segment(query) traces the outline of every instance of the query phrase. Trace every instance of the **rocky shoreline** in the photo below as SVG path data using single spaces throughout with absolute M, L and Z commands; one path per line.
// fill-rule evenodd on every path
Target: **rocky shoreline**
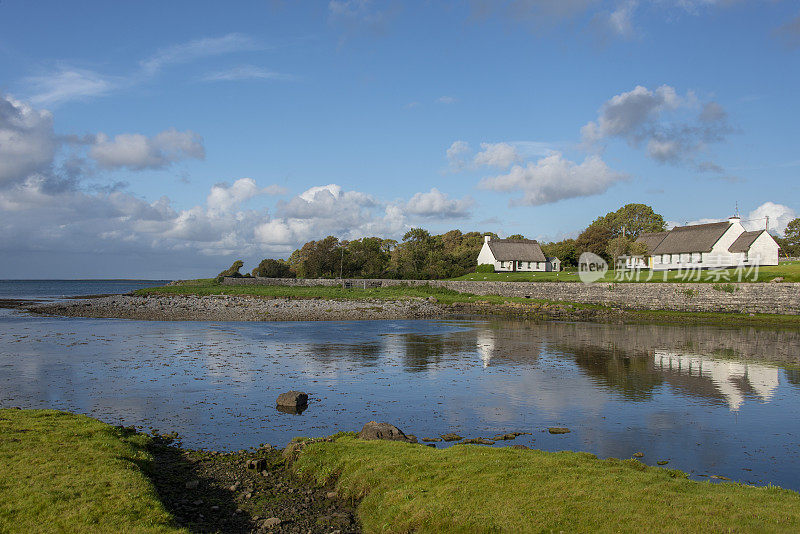
M 370 299 L 362 300 L 337 300 L 317 298 L 272 298 L 222 295 L 206 296 L 182 295 L 117 295 L 24 305 L 18 308 L 37 314 L 74 317 L 169 321 L 334 321 L 463 318 L 485 315 L 516 316 L 545 319 L 580 320 L 596 320 L 616 317 L 621 312 L 614 310 L 576 308 L 569 304 L 519 304 L 515 303 L 495 304 L 479 300 L 473 303 L 442 304 L 434 297 L 397 300 Z
M 177 295 L 161 296 L 116 295 L 97 298 L 53 302 L 21 306 L 27 311 L 38 314 L 74 317 L 103 318 L 119 318 L 141 320 L 174 321 L 295 321 L 405 319 L 434 318 L 451 315 L 458 310 L 438 304 L 435 299 L 383 300 L 374 299 L 354 301 L 313 299 L 266 298 L 222 295 L 208 296 Z

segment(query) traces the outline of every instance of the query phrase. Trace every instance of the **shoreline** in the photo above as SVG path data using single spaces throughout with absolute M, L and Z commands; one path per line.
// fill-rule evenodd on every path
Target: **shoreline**
M 135 294 L 92 296 L 37 303 L 22 301 L 6 306 L 36 315 L 50 316 L 158 321 L 234 321 L 257 322 L 292 321 L 338 321 L 489 318 L 494 317 L 539 320 L 576 321 L 624 324 L 684 324 L 739 327 L 800 328 L 800 317 L 774 314 L 745 314 L 726 312 L 691 312 L 671 310 L 635 310 L 567 302 L 554 302 L 483 296 L 466 297 L 449 302 L 433 297 L 412 296 L 404 298 L 336 298 L 303 295 L 297 296 L 229 295 L 224 294 L 204 295 L 161 293 L 148 293 L 143 295 Z
M 225 453 L 182 447 L 174 434 L 144 434 L 131 427 L 111 426 L 91 417 L 52 410 L 0 409 L 0 427 L 15 438 L 0 443 L 0 453 L 16 459 L 1 476 L 10 492 L 3 505 L 13 512 L 15 528 L 32 530 L 42 519 L 65 530 L 93 531 L 99 515 L 110 530 L 128 531 L 158 524 L 157 532 L 215 531 L 230 532 L 377 532 L 392 524 L 391 531 L 548 531 L 552 530 L 657 532 L 667 530 L 718 531 L 736 530 L 795 531 L 800 523 L 798 492 L 773 486 L 750 486 L 713 474 L 703 481 L 691 480 L 684 471 L 641 463 L 638 452 L 631 459 L 601 458 L 585 452 L 548 452 L 524 446 L 484 447 L 474 439 L 441 450 L 399 438 L 372 437 L 347 431 L 321 438 L 295 438 L 283 451 L 268 444 Z M 44 506 L 33 506 L 28 496 L 30 492 L 59 495 Z M 76 484 L 85 489 L 81 493 L 70 490 Z M 69 499 L 64 499 L 64 487 L 70 491 Z M 83 456 L 90 449 L 97 453 Z

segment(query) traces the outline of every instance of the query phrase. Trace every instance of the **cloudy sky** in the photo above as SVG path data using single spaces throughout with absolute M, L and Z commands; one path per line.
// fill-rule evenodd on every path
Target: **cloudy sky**
M 765 215 L 779 232 L 800 210 L 800 67 L 800 5 L 789 0 L 540 0 L 408 2 L 369 0 L 215 2 L 1 1 L 0 12 L 0 278 L 103 277 L 179 278 L 212 275 L 240 257 L 248 270 L 263 257 L 285 257 L 302 242 L 331 235 L 347 239 L 371 235 L 399 238 L 411 227 L 489 231 L 549 240 L 572 236 L 598 216 L 631 202 L 648 203 L 674 224 L 726 218 L 738 207 L 750 226 L 763 226 Z

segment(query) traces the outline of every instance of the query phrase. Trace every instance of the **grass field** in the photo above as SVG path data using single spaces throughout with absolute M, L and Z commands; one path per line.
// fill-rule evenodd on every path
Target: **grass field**
M 797 532 L 800 528 L 800 494 L 774 487 L 757 488 L 731 483 L 694 482 L 678 471 L 645 466 L 636 460 L 599 460 L 587 453 L 561 453 L 461 445 L 441 450 L 395 442 L 365 441 L 345 436 L 335 441 L 309 444 L 293 465 L 298 472 L 321 483 L 338 478 L 337 491 L 360 501 L 358 510 L 365 532 L 766 532 Z
M 631 272 L 609 270 L 598 282 L 618 282 L 622 283 L 639 282 L 695 282 L 712 283 L 743 282 L 767 282 L 777 277 L 783 277 L 785 282 L 800 282 L 800 262 L 782 262 L 777 266 L 770 267 L 766 266 L 753 271 L 732 269 L 692 271 L 654 271 L 644 270 L 639 273 L 638 278 L 634 277 Z M 576 269 L 569 269 L 559 272 L 521 273 L 471 273 L 453 280 L 485 281 L 568 282 L 576 282 L 580 280 Z
M 142 435 L 127 435 L 120 430 L 84 416 L 55 411 L 1 409 L 0 417 L 0 532 L 122 532 L 153 533 L 186 532 L 172 527 L 171 517 L 160 502 L 155 490 L 141 469 L 153 460 L 145 450 L 148 438 Z
M 312 298 L 354 300 L 374 299 L 385 300 L 397 300 L 434 297 L 445 305 L 457 302 L 474 302 L 478 300 L 494 304 L 501 304 L 508 301 L 529 303 L 536 302 L 545 303 L 550 301 L 543 300 L 503 297 L 494 295 L 484 296 L 458 292 L 450 289 L 427 286 L 398 286 L 366 289 L 350 288 L 345 289 L 340 286 L 268 286 L 250 285 L 234 286 L 222 285 L 211 279 L 201 279 L 187 282 L 181 285 L 146 288 L 135 292 L 139 295 L 244 295 L 271 298 Z

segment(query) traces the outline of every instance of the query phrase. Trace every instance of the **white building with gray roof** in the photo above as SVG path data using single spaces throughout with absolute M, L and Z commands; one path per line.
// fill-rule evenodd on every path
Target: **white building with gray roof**
M 560 271 L 561 267 L 560 260 L 555 257 L 546 257 L 537 241 L 525 239 L 494 239 L 487 234 L 484 238 L 484 243 L 478 256 L 478 265 L 489 264 L 494 266 L 494 270 L 498 272 L 527 272 Z
M 728 221 L 676 227 L 666 232 L 642 234 L 635 242 L 645 244 L 648 252 L 643 256 L 625 258 L 626 266 L 630 268 L 642 267 L 657 270 L 740 267 L 778 265 L 779 245 L 766 230 L 746 231 L 738 217 L 731 217 Z

